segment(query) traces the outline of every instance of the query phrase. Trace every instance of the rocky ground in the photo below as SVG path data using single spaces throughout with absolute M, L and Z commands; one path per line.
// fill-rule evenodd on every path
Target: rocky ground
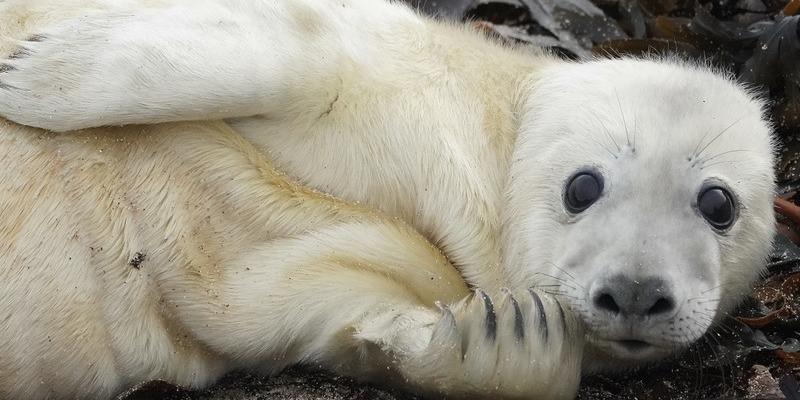
M 445 18 L 469 21 L 488 35 L 497 35 L 507 40 L 548 47 L 567 58 L 583 58 L 595 55 L 615 56 L 625 54 L 666 53 L 707 61 L 730 71 L 771 98 L 771 113 L 783 148 L 778 165 L 781 197 L 788 200 L 778 206 L 783 215 L 783 230 L 764 280 L 742 308 L 680 358 L 662 363 L 656 368 L 632 372 L 623 376 L 597 376 L 584 380 L 580 394 L 580 399 L 779 399 L 800 400 L 800 256 L 799 242 L 800 209 L 793 205 L 795 194 L 800 187 L 798 164 L 800 160 L 800 18 L 800 0 L 559 0 L 409 0 L 425 12 Z M 406 400 L 414 397 L 315 372 L 292 370 L 276 378 L 264 379 L 241 373 L 233 374 L 209 390 L 200 392 L 184 390 L 161 382 L 150 382 L 121 396 L 125 400 L 161 398 L 172 399 L 247 399 Z

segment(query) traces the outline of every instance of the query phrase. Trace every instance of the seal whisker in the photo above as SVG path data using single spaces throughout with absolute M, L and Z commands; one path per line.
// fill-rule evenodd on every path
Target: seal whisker
M 631 144 L 629 132 L 627 125 L 627 124 L 624 113 L 622 109 L 621 102 L 616 88 L 615 86 L 614 90 L 618 107 L 622 120 L 625 131 L 626 137 L 626 139 L 628 147 L 632 147 Z
M 618 155 L 616 154 L 602 143 L 593 137 L 589 135 L 590 140 L 591 140 L 596 144 L 606 151 L 615 159 L 617 159 Z
M 713 334 L 709 335 L 705 335 L 704 339 L 715 358 L 721 376 L 722 382 L 722 386 L 726 388 L 726 392 L 730 392 L 733 388 L 733 382 L 734 378 L 732 377 L 726 380 L 725 358 L 718 353 L 710 342 L 709 338 L 715 342 L 720 347 L 720 343 Z
M 590 114 L 601 127 L 606 135 L 612 142 L 616 148 L 618 153 L 622 151 L 622 149 L 608 128 L 598 116 L 593 112 Z M 615 154 L 615 158 L 617 158 L 616 156 Z
M 568 292 L 562 290 L 544 289 L 541 288 L 537 286 L 534 286 L 530 289 L 535 289 L 547 294 L 555 296 L 559 296 L 565 298 L 577 300 L 579 300 L 577 296 L 573 295 Z
M 734 335 L 737 333 L 730 327 L 725 325 L 725 321 L 723 320 L 719 321 L 716 325 L 714 319 L 712 315 L 700 312 L 696 313 L 701 316 L 700 320 L 708 323 L 711 327 L 710 329 L 716 330 L 717 329 L 721 330 L 725 333 Z
M 532 289 L 536 289 L 549 294 L 561 294 L 565 292 L 563 290 L 553 289 L 543 289 L 535 285 L 530 288 Z
M 719 341 L 714 337 L 713 332 L 708 332 L 710 333 L 702 336 L 703 342 L 708 348 L 711 352 L 715 360 L 715 364 L 720 371 L 722 382 L 723 388 L 728 386 L 726 382 L 724 365 L 720 356 L 715 350 L 713 345 L 709 339 L 713 339 L 719 346 Z M 704 328 L 693 319 L 689 319 L 700 331 Z
M 731 284 L 731 282 L 726 282 L 708 289 L 700 293 L 703 294 L 704 294 L 708 292 Z
M 569 298 L 576 299 L 576 298 L 567 294 L 563 292 L 551 291 L 541 291 L 549 295 L 556 296 L 564 298 Z
M 564 287 L 568 289 L 576 290 L 574 289 L 576 288 L 568 286 L 564 284 L 562 284 L 557 287 L 550 286 L 552 287 L 543 287 L 536 285 L 531 286 L 531 288 L 540 289 L 543 291 L 550 293 L 560 294 L 567 295 L 568 292 L 558 288 Z
M 720 312 L 726 317 L 724 321 L 728 321 L 733 322 L 747 329 L 751 328 L 745 323 L 739 320 L 737 317 L 732 315 L 728 312 Z M 737 331 L 732 333 L 734 333 L 738 335 Z M 734 328 L 728 328 L 731 329 L 736 329 Z
M 698 151 L 694 154 L 694 158 L 700 157 L 705 150 L 731 128 L 737 124 L 745 118 L 745 116 L 742 116 L 729 125 L 715 136 Z
M 704 292 L 697 296 L 693 297 L 686 300 L 688 302 L 707 299 L 705 295 L 706 292 Z
M 565 283 L 573 283 L 573 279 L 569 277 L 562 277 L 556 276 L 542 272 L 536 272 L 532 274 L 534 275 L 533 276 L 539 275 L 547 277 L 552 279 L 556 281 L 556 282 Z
M 731 150 L 719 153 L 715 155 L 703 158 L 701 157 L 694 160 L 696 161 L 692 164 L 693 166 L 699 163 L 702 164 L 722 156 L 733 153 L 742 152 L 753 152 L 755 151 L 744 149 L 738 149 L 734 150 Z
M 726 164 L 738 164 L 743 162 L 745 160 L 738 159 L 736 160 L 719 161 L 709 164 L 701 165 L 700 168 L 701 170 L 710 167 L 717 165 Z
M 572 283 L 576 284 L 578 283 L 572 280 L 568 280 L 544 273 L 540 272 L 534 273 L 534 275 L 541 275 L 549 278 L 555 280 L 555 281 L 560 283 L 559 286 L 566 287 L 574 290 L 578 289 L 574 286 L 570 285 Z
M 692 382 L 693 392 L 697 392 L 702 385 L 703 373 L 702 362 L 702 358 L 698 350 L 697 346 L 691 346 L 688 351 L 691 354 L 693 363 L 696 367 L 692 369 L 695 373 L 694 378 L 694 382 Z
M 557 269 L 565 274 L 571 279 L 571 283 L 573 283 L 580 287 L 580 288 L 585 290 L 585 288 L 581 285 L 580 284 L 575 276 L 568 271 L 563 268 L 552 262 L 548 262 L 547 264 Z
M 697 156 L 699 150 L 702 145 L 702 144 L 706 138 L 711 132 L 710 130 L 707 130 L 699 140 L 696 145 L 690 156 L 690 161 L 693 161 Z
M 531 289 L 535 289 L 547 294 L 559 297 L 576 301 L 580 301 L 580 298 L 568 292 L 562 290 L 544 289 L 534 285 Z
M 695 368 L 693 368 L 695 372 L 694 382 L 692 382 L 693 392 L 696 393 L 700 391 L 704 384 L 705 374 L 704 355 L 701 351 L 705 343 L 698 342 L 696 346 L 692 346 L 693 352 L 695 356 L 694 360 L 695 364 Z

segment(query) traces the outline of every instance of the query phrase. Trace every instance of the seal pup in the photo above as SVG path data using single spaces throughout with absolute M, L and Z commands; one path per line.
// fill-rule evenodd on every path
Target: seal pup
M 204 387 L 229 369 L 247 367 L 273 373 L 293 363 L 307 363 L 363 379 L 389 380 L 419 392 L 463 396 L 573 398 L 581 374 L 651 362 L 690 345 L 739 301 L 758 275 L 773 233 L 771 136 L 760 101 L 733 80 L 706 67 L 667 60 L 622 59 L 567 63 L 533 50 L 505 46 L 465 28 L 426 19 L 402 5 L 371 0 L 313 1 L 30 1 L 11 0 L 0 4 L 0 115 L 19 123 L 56 131 L 111 125 L 199 121 L 186 124 L 101 129 L 57 135 L 8 123 L 0 128 L 13 170 L 1 180 L 5 215 L 15 210 L 2 233 L 23 223 L 31 233 L 4 238 L 10 250 L 0 255 L 10 290 L 3 291 L 1 344 L 0 393 L 13 397 L 105 397 L 141 380 L 159 378 L 190 387 Z M 56 229 L 64 218 L 90 235 Z M 98 191 L 68 202 L 80 187 Z M 59 194 L 64 181 L 82 184 Z M 42 182 L 35 190 L 21 190 L 27 182 Z M 35 305 L 30 313 L 15 312 L 25 304 Z M 25 331 L 35 345 L 22 346 Z M 74 332 L 94 332 L 91 340 Z

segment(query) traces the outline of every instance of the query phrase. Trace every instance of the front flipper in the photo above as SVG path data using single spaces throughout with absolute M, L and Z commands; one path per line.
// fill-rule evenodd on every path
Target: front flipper
M 54 5 L 42 12 L 35 1 L 5 14 L 0 7 L 0 25 L 13 23 L 12 17 L 21 15 L 26 20 L 42 21 L 26 24 L 35 32 L 11 32 L 20 39 L 11 51 L 0 55 L 0 116 L 21 124 L 58 131 L 65 131 L 99 126 L 218 119 L 262 115 L 272 118 L 295 118 L 298 114 L 318 116 L 326 114 L 337 97 L 343 74 L 358 77 L 366 74 L 358 68 L 373 65 L 375 59 L 385 58 L 388 53 L 372 54 L 384 45 L 382 34 L 419 25 L 418 17 L 404 6 L 371 0 L 348 0 L 340 2 L 301 0 L 252 0 L 136 2 L 116 4 L 107 0 L 98 0 L 104 5 L 54 22 L 52 16 L 64 12 Z
M 233 274 L 220 292 L 226 305 L 224 316 L 212 318 L 220 325 L 210 325 L 206 313 L 193 318 L 203 341 L 250 366 L 273 373 L 295 363 L 305 363 L 363 380 L 388 383 L 434 396 L 504 399 L 573 399 L 579 385 L 584 340 L 582 323 L 552 296 L 534 291 L 489 293 L 479 290 L 470 293 L 458 272 L 421 237 L 390 219 L 381 223 L 360 223 L 318 228 L 295 237 L 272 241 L 233 261 L 231 265 L 250 266 L 247 273 Z
M 439 315 L 436 322 L 413 329 L 365 327 L 360 333 L 359 337 L 376 343 L 395 357 L 404 378 L 422 391 L 430 390 L 458 397 L 489 396 L 488 398 L 574 398 L 579 383 L 583 348 L 583 329 L 580 323 L 552 297 L 532 290 L 513 294 L 504 291 L 494 300 L 485 291 L 479 290 L 451 307 L 439 304 Z M 406 334 L 430 337 L 429 343 L 421 348 L 412 348 L 398 331 Z M 393 332 L 389 337 L 383 336 L 386 332 Z
M 196 4 L 179 4 L 159 9 L 97 11 L 41 27 L 40 31 L 17 43 L 17 48 L 0 59 L 0 115 L 22 124 L 59 131 L 106 125 L 209 119 L 257 114 L 270 94 L 260 82 L 267 83 L 261 72 L 271 68 L 268 47 L 257 48 L 244 15 L 235 8 L 223 7 L 220 2 L 204 2 Z M 258 39 L 268 43 L 269 38 Z

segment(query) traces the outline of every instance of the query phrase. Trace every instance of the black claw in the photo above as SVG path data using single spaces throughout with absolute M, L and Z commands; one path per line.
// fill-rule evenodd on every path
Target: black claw
M 544 306 L 538 294 L 533 290 L 529 288 L 529 292 L 537 308 L 539 316 L 539 324 L 541 327 L 543 335 L 545 341 L 547 341 L 549 333 L 548 332 L 548 328 L 547 323 Z
M 497 328 L 496 315 L 494 309 L 493 304 L 491 300 L 487 294 L 483 290 L 478 290 L 478 292 L 482 298 L 486 309 L 486 322 L 487 338 L 492 341 L 496 340 Z
M 462 363 L 466 360 L 466 355 L 469 343 L 468 342 L 468 336 L 462 334 L 461 337 L 460 349 L 461 351 L 461 359 Z
M 19 48 L 8 56 L 8 59 L 18 59 L 31 55 L 31 53 L 29 49 L 23 48 Z
M 565 312 L 560 302 L 556 300 L 556 302 L 558 306 L 560 318 L 562 325 L 562 330 L 565 331 L 567 330 L 567 326 Z
M 46 35 L 42 34 L 36 34 L 29 36 L 26 40 L 26 41 L 31 42 L 40 42 L 46 39 L 47 37 Z
M 437 301 L 436 304 L 437 308 L 441 311 L 441 321 L 449 325 L 451 329 L 456 329 L 456 324 L 455 317 L 449 307 L 441 302 Z
M 513 296 L 509 295 L 509 298 L 512 303 L 514 310 L 515 314 L 514 325 L 514 332 L 517 339 L 524 339 L 524 323 L 523 318 L 520 307 L 517 301 Z
M 6 84 L 1 81 L 0 82 L 0 89 L 7 90 L 20 90 L 19 88 L 9 84 Z
M 455 318 L 452 312 L 446 305 L 442 312 L 442 317 L 450 326 L 450 328 L 455 328 Z

